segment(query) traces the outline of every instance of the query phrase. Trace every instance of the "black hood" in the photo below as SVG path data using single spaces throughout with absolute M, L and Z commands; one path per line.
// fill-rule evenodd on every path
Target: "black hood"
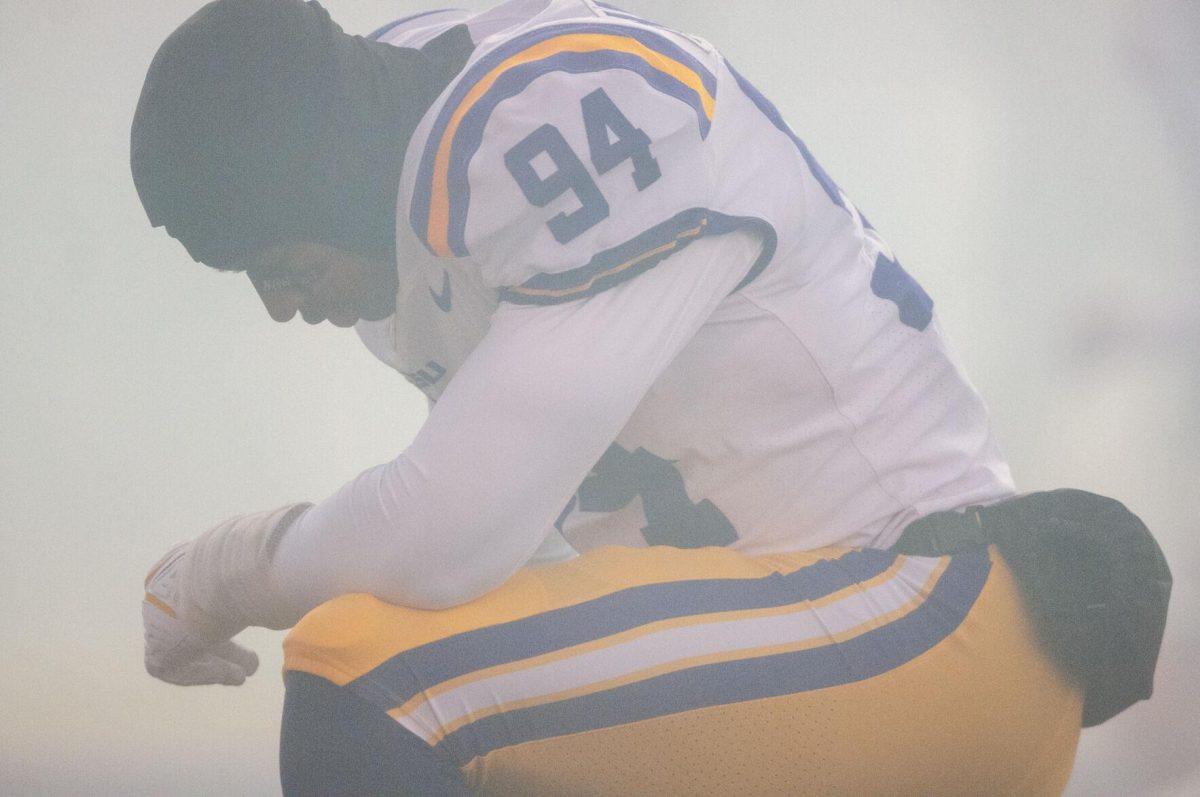
M 203 7 L 166 39 L 151 63 L 132 124 L 131 167 L 136 188 L 153 226 L 164 226 L 196 260 L 217 268 L 229 268 L 231 259 L 271 244 L 307 241 L 322 243 L 390 263 L 394 260 L 397 186 L 407 144 L 420 117 L 469 56 L 472 45 L 465 26 L 454 27 L 421 49 L 401 48 L 345 34 L 318 3 L 295 0 L 218 0 Z

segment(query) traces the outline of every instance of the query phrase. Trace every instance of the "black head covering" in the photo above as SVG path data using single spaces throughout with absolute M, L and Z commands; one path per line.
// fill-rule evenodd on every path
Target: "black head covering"
M 162 226 L 183 244 L 194 259 L 217 268 L 230 268 L 230 259 L 272 244 L 305 241 L 323 243 L 390 263 L 395 257 L 395 202 L 405 148 L 419 118 L 471 52 L 465 27 L 454 28 L 453 47 L 434 47 L 448 38 L 446 33 L 422 50 L 396 47 L 345 34 L 317 2 L 294 0 L 215 0 L 193 15 L 163 43 L 150 65 L 131 128 L 131 165 L 136 188 L 153 226 Z

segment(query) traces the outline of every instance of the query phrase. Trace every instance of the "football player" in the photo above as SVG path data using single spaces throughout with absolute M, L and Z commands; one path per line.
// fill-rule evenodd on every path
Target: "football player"
M 513 0 L 486 12 L 428 11 L 361 38 L 346 35 L 315 1 L 219 0 L 202 8 L 166 41 L 151 64 L 131 132 L 133 177 L 148 215 L 207 266 L 245 272 L 273 319 L 353 326 L 370 350 L 427 394 L 431 413 L 410 446 L 324 499 L 231 519 L 167 554 L 149 575 L 144 610 L 147 669 L 169 683 L 241 683 L 257 660 L 230 638 L 249 625 L 289 629 L 282 764 L 285 790 L 296 793 L 487 792 L 525 793 L 826 792 L 1054 793 L 1066 783 L 1080 726 L 1081 688 L 1042 652 L 1004 558 L 994 547 L 890 549 L 918 519 L 1004 503 L 1015 491 L 982 402 L 949 354 L 930 298 L 765 97 L 708 43 L 589 0 Z

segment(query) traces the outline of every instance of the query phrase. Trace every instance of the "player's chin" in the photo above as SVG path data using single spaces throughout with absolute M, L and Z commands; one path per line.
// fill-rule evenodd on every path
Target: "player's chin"
M 360 305 L 357 309 L 358 318 L 368 321 L 380 321 L 386 319 L 394 313 L 396 308 L 394 295 L 383 294 L 373 297 Z
M 360 319 L 360 314 L 351 309 L 335 309 L 333 310 L 318 311 L 312 310 L 302 311 L 302 316 L 305 322 L 310 325 L 318 325 L 326 321 L 337 327 L 345 328 L 354 326 Z

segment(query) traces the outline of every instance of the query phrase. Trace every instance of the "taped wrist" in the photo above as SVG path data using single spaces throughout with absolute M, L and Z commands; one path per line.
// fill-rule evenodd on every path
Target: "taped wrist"
M 193 541 L 181 563 L 179 603 L 182 616 L 217 637 L 229 638 L 249 625 L 276 629 L 290 628 L 303 616 L 303 609 L 291 606 L 275 583 L 271 573 L 271 561 L 281 538 L 296 519 L 313 505 L 309 503 L 296 503 L 268 511 L 238 516 L 222 522 Z

